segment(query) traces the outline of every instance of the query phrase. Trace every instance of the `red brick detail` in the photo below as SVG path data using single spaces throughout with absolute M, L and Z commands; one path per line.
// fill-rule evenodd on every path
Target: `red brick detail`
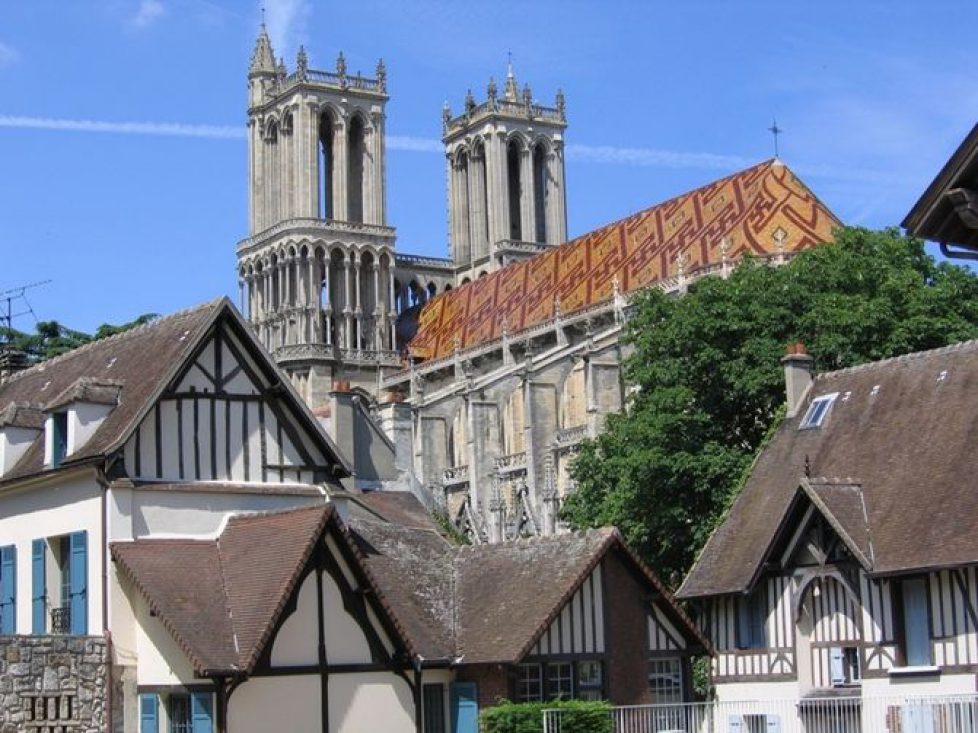
M 607 678 L 607 693 L 609 700 L 618 705 L 631 705 L 650 703 L 650 698 L 647 679 L 648 650 L 647 619 L 649 603 L 647 586 L 637 578 L 622 562 L 618 550 L 607 554 L 602 562 L 605 586 L 605 600 L 607 667 L 605 671 Z
M 493 706 L 504 699 L 509 699 L 510 695 L 508 676 L 505 666 L 494 664 L 468 665 L 459 669 L 456 680 L 462 682 L 476 682 L 478 700 L 480 709 Z

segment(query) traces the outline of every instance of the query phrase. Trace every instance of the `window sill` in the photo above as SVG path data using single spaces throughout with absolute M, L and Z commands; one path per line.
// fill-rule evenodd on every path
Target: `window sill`
M 917 665 L 913 666 L 893 667 L 887 673 L 892 677 L 903 677 L 940 675 L 941 669 L 935 665 Z

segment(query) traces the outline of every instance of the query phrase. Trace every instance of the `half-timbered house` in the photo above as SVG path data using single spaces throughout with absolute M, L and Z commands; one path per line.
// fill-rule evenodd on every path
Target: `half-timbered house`
M 221 300 L 75 350 L 0 380 L 0 678 L 21 677 L 13 694 L 0 697 L 0 721 L 32 730 L 110 730 L 149 733 L 267 732 L 287 718 L 289 731 L 349 732 L 369 730 L 474 733 L 478 708 L 504 698 L 601 697 L 628 704 L 689 696 L 689 658 L 706 645 L 654 575 L 633 556 L 613 529 L 483 548 L 459 548 L 445 539 L 412 493 L 348 489 L 350 466 L 228 301 Z
M 843 695 L 866 698 L 890 694 L 975 693 L 978 664 L 978 544 L 974 530 L 976 499 L 972 485 L 978 466 L 974 445 L 978 429 L 978 342 L 969 342 L 811 377 L 812 358 L 800 352 L 785 357 L 789 412 L 768 446 L 762 451 L 743 490 L 700 555 L 678 594 L 695 605 L 699 623 L 716 649 L 712 672 L 720 700 Z

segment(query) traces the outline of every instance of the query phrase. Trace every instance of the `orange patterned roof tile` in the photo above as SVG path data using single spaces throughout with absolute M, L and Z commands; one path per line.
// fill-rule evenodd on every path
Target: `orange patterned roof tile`
M 431 299 L 421 311 L 418 329 L 408 348 L 414 358 L 433 359 L 450 355 L 457 348 L 466 349 L 500 338 L 505 326 L 511 334 L 552 319 L 556 300 L 563 315 L 612 299 L 616 282 L 621 293 L 628 293 L 677 275 L 679 257 L 684 257 L 687 274 L 722 261 L 722 241 L 727 240 L 727 257 L 732 260 L 745 254 L 764 255 L 777 253 L 779 228 L 786 253 L 796 252 L 830 240 L 834 229 L 842 224 L 781 161 L 769 160 L 591 232 L 527 260 L 518 262 Z

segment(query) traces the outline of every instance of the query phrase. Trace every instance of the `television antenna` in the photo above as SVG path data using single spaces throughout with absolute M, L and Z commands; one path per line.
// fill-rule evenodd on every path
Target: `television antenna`
M 37 322 L 37 317 L 26 296 L 27 291 L 53 282 L 48 279 L 0 291 L 0 344 L 8 342 L 13 326 L 13 320 L 18 317 L 30 314 Z

